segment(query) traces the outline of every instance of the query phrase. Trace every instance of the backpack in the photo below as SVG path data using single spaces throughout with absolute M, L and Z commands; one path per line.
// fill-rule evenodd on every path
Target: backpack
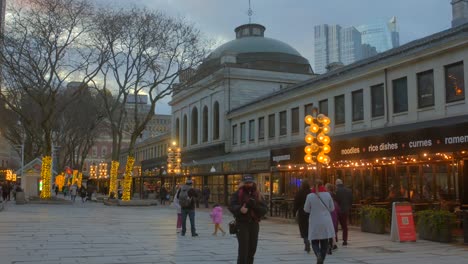
M 188 193 L 191 188 L 191 187 L 185 185 L 183 186 L 182 186 L 179 192 L 179 198 L 178 196 L 180 206 L 183 208 L 185 208 L 190 207 L 192 203 L 192 199 L 189 195 Z

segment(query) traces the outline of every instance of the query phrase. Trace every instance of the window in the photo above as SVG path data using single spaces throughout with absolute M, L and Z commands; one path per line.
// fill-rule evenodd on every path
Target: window
M 362 120 L 364 119 L 364 115 L 363 96 L 363 89 L 352 92 L 352 104 L 353 108 L 352 117 L 353 121 L 357 121 Z
M 103 146 L 101 150 L 101 158 L 105 158 L 107 155 L 107 147 Z
M 255 120 L 250 120 L 249 123 L 249 141 L 251 141 L 251 142 L 255 140 Z
M 208 140 L 208 109 L 206 105 L 203 109 L 203 118 L 202 123 L 203 121 L 202 134 L 202 142 L 207 142 Z
M 215 140 L 219 139 L 220 124 L 219 119 L 219 103 L 217 102 L 214 103 L 213 112 L 213 140 Z
M 183 122 L 183 145 L 184 147 L 187 146 L 188 136 L 188 130 L 187 125 L 188 127 L 187 117 L 188 116 L 184 115 Z
M 299 133 L 299 108 L 294 108 L 292 109 L 291 110 L 291 133 Z
M 179 139 L 180 135 L 180 122 L 178 117 L 176 120 L 176 123 L 175 136 L 177 143 L 180 143 Z
M 344 124 L 345 122 L 345 100 L 344 95 L 339 95 L 341 96 L 335 96 L 335 124 Z
M 238 138 L 237 140 L 238 135 L 237 132 L 238 134 L 237 129 L 237 125 L 234 125 L 232 128 L 232 144 L 234 145 L 238 144 L 237 143 Z
M 328 99 L 324 99 L 326 100 L 321 100 L 319 103 L 319 113 L 321 113 L 328 116 Z
M 465 99 L 464 92 L 464 73 L 463 62 L 459 62 L 454 64 L 445 66 L 445 72 L 446 94 L 446 103 L 453 102 Z
M 196 107 L 192 109 L 191 122 L 191 145 L 198 144 L 198 111 Z
M 275 114 L 272 114 L 268 116 L 268 121 L 269 129 L 268 134 L 269 138 L 274 138 L 275 136 Z
M 93 158 L 97 158 L 97 148 L 98 147 L 94 146 L 92 148 L 92 156 Z
M 371 86 L 371 111 L 372 117 L 378 117 L 383 116 L 385 111 L 384 110 L 384 86 L 383 84 L 379 84 L 377 85 Z
M 304 117 L 308 115 L 312 115 L 313 106 L 312 102 L 311 104 L 308 104 L 304 106 Z
M 407 84 L 407 79 L 408 78 L 404 77 L 399 79 L 393 80 L 393 99 L 394 113 L 399 113 L 408 111 L 408 105 Z
M 264 117 L 260 117 L 258 120 L 258 136 L 259 140 L 262 139 L 264 139 L 265 135 L 265 124 L 264 124 L 265 122 Z
M 422 72 L 417 74 L 418 97 L 418 108 L 420 108 L 429 107 L 434 105 L 434 79 L 433 70 L 429 70 L 429 71 Z
M 280 123 L 280 136 L 288 134 L 287 133 L 287 116 L 286 111 L 283 111 L 279 113 Z
M 244 122 L 243 121 L 240 125 L 241 132 L 240 130 L 241 139 L 240 140 L 241 144 L 246 142 L 246 123 Z

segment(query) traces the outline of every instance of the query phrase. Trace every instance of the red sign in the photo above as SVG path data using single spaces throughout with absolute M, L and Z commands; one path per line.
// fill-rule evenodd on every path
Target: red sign
M 411 205 L 407 204 L 395 204 L 396 217 L 397 219 L 398 233 L 400 242 L 409 241 L 416 241 L 416 235 L 414 222 L 412 209 Z

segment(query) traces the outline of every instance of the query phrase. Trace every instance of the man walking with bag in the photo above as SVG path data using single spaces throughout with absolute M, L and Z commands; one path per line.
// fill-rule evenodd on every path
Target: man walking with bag
M 238 257 L 237 264 L 253 264 L 258 242 L 259 226 L 260 219 L 267 213 L 267 208 L 264 201 L 256 187 L 253 176 L 249 174 L 243 175 L 243 186 L 241 187 L 232 195 L 229 209 L 235 217 L 237 226 L 238 252 Z
M 188 179 L 185 184 L 179 189 L 176 196 L 179 202 L 181 208 L 182 220 L 182 229 L 181 236 L 185 236 L 186 230 L 186 222 L 187 216 L 189 216 L 191 227 L 191 231 L 192 237 L 197 237 L 198 235 L 195 228 L 195 203 L 196 193 L 192 186 L 192 180 Z
M 351 189 L 345 187 L 341 179 L 336 179 L 336 199 L 340 209 L 338 213 L 338 219 L 340 226 L 341 224 L 342 232 L 343 246 L 348 246 L 348 224 L 349 212 L 352 206 L 353 197 Z

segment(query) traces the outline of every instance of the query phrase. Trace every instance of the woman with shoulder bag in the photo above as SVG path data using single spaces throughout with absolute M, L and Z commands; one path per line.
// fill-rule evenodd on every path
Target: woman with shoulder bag
M 310 194 L 308 194 L 304 207 L 305 213 L 310 213 L 309 220 L 309 226 L 308 237 L 311 241 L 312 247 L 317 258 L 317 264 L 323 264 L 328 251 L 329 243 L 329 239 L 335 237 L 335 232 L 330 212 L 331 213 L 335 209 L 333 200 L 330 194 L 325 189 L 321 180 L 316 180 L 315 185 Z

